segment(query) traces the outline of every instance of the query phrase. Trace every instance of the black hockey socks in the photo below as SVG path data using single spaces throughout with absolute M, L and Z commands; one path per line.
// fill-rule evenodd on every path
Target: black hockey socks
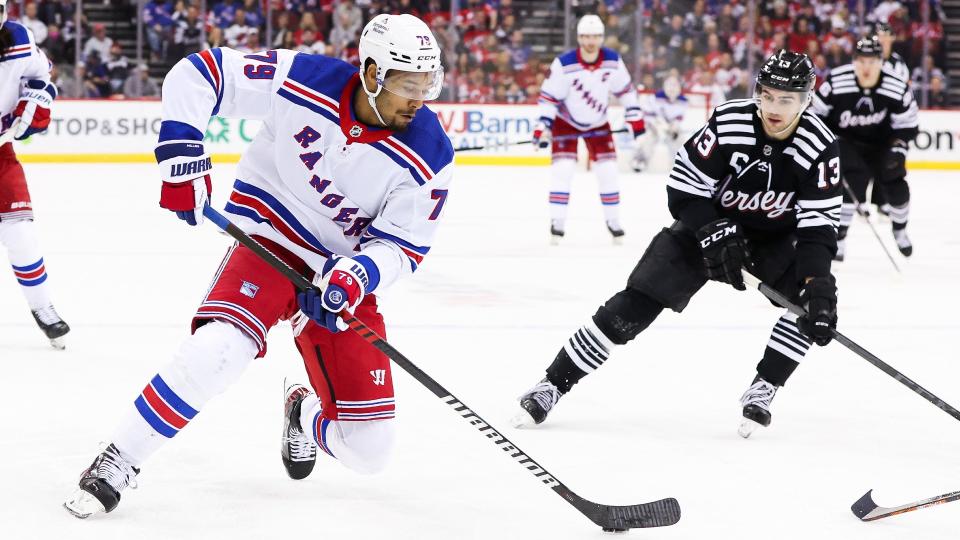
M 809 349 L 812 343 L 808 338 L 801 334 L 796 325 L 797 316 L 791 313 L 786 313 L 778 320 L 773 329 L 762 359 L 757 366 L 758 375 L 768 382 L 776 386 L 783 386 L 802 360 Z
M 563 394 L 569 391 L 579 380 L 599 367 L 607 360 L 615 344 L 599 329 L 592 319 L 585 325 L 577 330 L 567 341 L 547 370 L 547 377 L 558 389 Z

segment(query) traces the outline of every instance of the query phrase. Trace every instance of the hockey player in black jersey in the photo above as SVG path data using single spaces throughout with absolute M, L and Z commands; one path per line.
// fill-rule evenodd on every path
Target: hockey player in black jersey
M 814 94 L 811 109 L 838 135 L 842 169 L 842 175 L 859 201 L 864 201 L 868 184 L 872 179 L 875 189 L 879 189 L 888 203 L 893 235 L 899 249 L 904 256 L 912 255 L 913 246 L 906 232 L 909 214 L 909 187 L 906 181 L 906 159 L 908 143 L 918 135 L 918 108 L 905 80 L 900 78 L 890 69 L 883 66 L 881 45 L 876 35 L 860 39 L 857 43 L 853 63 L 834 68 Z M 854 216 L 855 202 L 845 190 L 840 223 L 837 260 L 843 260 L 845 253 L 845 236 Z
M 836 138 L 819 118 L 806 111 L 815 80 L 813 64 L 807 56 L 781 50 L 765 62 L 756 78 L 755 99 L 732 100 L 717 107 L 708 122 L 679 149 L 667 183 L 668 207 L 676 222 L 656 235 L 628 278 L 624 289 L 606 301 L 587 323 L 570 337 L 546 371 L 546 377 L 519 398 L 522 411 L 513 419 L 516 427 L 542 423 L 563 394 L 607 360 L 616 346 L 626 344 L 650 325 L 665 307 L 680 313 L 708 279 L 728 283 L 738 290 L 745 290 L 741 269 L 745 269 L 807 308 L 810 315 L 799 318 L 785 311 L 776 322 L 751 385 L 742 396 L 743 416 L 740 432 L 744 437 L 771 421 L 770 406 L 777 389 L 784 385 L 813 342 L 826 346 L 837 321 L 835 281 L 829 270 L 836 247 L 836 231 L 841 203 L 839 159 Z
M 910 79 L 910 70 L 902 56 L 893 50 L 893 46 L 895 39 L 891 27 L 886 23 L 878 23 L 875 27 L 875 32 L 878 38 L 882 48 L 882 53 L 883 67 L 889 68 L 892 72 L 900 78 L 909 81 Z

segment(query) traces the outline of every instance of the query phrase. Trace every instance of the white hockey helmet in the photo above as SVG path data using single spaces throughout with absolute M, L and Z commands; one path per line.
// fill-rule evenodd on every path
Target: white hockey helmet
M 366 87 L 366 83 L 360 78 L 371 102 L 384 89 L 392 93 L 409 99 L 428 101 L 439 97 L 443 82 L 443 69 L 441 63 L 441 52 L 436 40 L 428 26 L 417 17 L 407 14 L 397 15 L 381 14 L 371 19 L 361 32 L 359 43 L 359 54 L 362 73 L 369 58 L 377 65 L 376 76 L 377 87 L 372 91 Z M 395 71 L 429 75 L 412 77 L 387 77 L 388 71 Z
M 7 0 L 0 0 L 0 27 L 6 22 L 7 18 Z
M 604 35 L 605 31 L 604 25 L 600 17 L 594 14 L 589 14 L 583 16 L 579 21 L 577 25 L 577 35 Z

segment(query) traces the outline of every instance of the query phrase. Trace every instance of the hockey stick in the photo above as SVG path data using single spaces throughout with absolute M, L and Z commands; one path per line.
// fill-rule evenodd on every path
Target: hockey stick
M 898 273 L 902 273 L 895 261 L 891 254 L 882 240 L 873 224 L 869 219 L 869 216 L 861 209 L 860 202 L 845 179 L 842 180 L 843 187 L 854 203 L 856 212 L 862 217 L 869 227 L 875 237 L 878 241 L 887 257 Z
M 468 407 L 361 321 L 346 312 L 341 312 L 341 317 L 346 324 L 363 339 L 378 349 L 455 411 L 460 416 L 552 490 L 596 524 L 605 530 L 618 531 L 634 528 L 647 528 L 673 525 L 679 521 L 681 511 L 677 499 L 669 498 L 647 503 L 624 506 L 604 505 L 585 500 L 572 491 Z M 289 266 L 207 204 L 202 212 L 207 218 L 290 280 L 299 291 L 315 287 L 308 279 Z
M 603 130 L 591 131 L 577 134 L 559 135 L 550 139 L 556 141 L 561 141 L 580 138 L 586 138 L 599 137 L 628 132 L 628 128 L 622 128 L 617 130 Z M 482 150 L 498 148 L 515 145 L 532 144 L 536 141 L 533 140 L 509 142 L 501 144 L 496 144 L 481 146 L 473 146 L 457 148 L 455 150 L 456 152 Z
M 960 421 L 960 411 L 959 411 L 900 372 L 842 334 L 835 329 L 832 329 L 833 338 L 862 358 L 878 368 L 956 419 Z M 806 311 L 801 307 L 789 301 L 783 294 L 764 283 L 748 272 L 743 271 L 744 282 L 749 286 L 758 289 L 762 294 L 782 307 L 799 316 L 805 315 Z
M 0 136 L 0 146 L 12 141 L 15 135 L 15 133 L 20 121 L 18 117 L 11 125 L 9 129 Z
M 922 509 L 931 506 L 945 503 L 957 500 L 960 500 L 960 491 L 945 494 L 895 507 L 880 507 L 872 500 L 872 490 L 870 490 L 854 503 L 851 507 L 852 512 L 862 521 L 871 521 L 891 516 Z

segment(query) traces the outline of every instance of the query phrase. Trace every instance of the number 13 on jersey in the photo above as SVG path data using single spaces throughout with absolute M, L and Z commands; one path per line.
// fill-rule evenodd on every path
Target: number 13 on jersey
M 818 188 L 823 189 L 828 189 L 833 186 L 837 185 L 840 179 L 839 157 L 834 157 L 827 163 L 821 162 L 818 164 L 819 172 Z M 829 169 L 830 174 L 828 180 L 827 175 L 827 169 Z

